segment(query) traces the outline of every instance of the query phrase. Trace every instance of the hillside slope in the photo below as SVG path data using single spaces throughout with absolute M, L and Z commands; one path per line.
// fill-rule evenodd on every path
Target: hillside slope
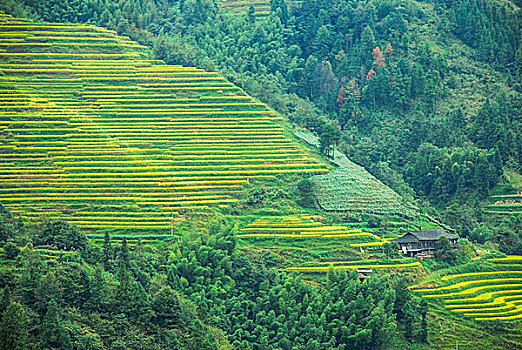
M 34 23 L 3 16 L 1 26 L 1 73 L 0 82 L 2 105 L 2 204 L 29 219 L 44 213 L 58 219 L 65 219 L 87 229 L 105 228 L 170 229 L 170 215 L 178 217 L 181 210 L 228 206 L 237 201 L 237 194 L 247 182 L 290 173 L 323 173 L 327 171 L 324 163 L 288 137 L 273 112 L 215 73 L 189 67 L 171 66 L 149 59 L 147 49 L 109 31 L 93 26 Z
M 366 228 L 365 215 L 356 222 L 349 222 L 354 216 L 373 213 L 372 206 L 380 210 L 383 191 L 392 212 L 376 211 L 380 215 L 397 215 L 409 222 L 389 222 L 401 225 L 400 232 L 411 226 L 414 213 L 402 206 L 400 197 L 360 167 L 347 162 L 336 164 L 349 170 L 348 187 L 338 189 L 343 198 L 366 199 L 363 210 L 347 200 L 346 207 L 333 209 L 347 215 L 327 215 L 319 209 L 300 208 L 293 197 L 297 180 L 316 174 L 325 185 L 332 185 L 329 176 L 338 174 L 326 161 L 292 137 L 284 118 L 256 101 L 217 74 L 190 67 L 176 66 L 150 59 L 148 49 L 110 31 L 88 25 L 35 23 L 2 15 L 0 42 L 1 138 L 0 202 L 31 223 L 50 218 L 68 220 L 99 239 L 106 232 L 140 240 L 129 255 L 126 242 L 113 251 L 109 240 L 103 249 L 113 253 L 107 261 L 83 254 L 64 253 L 51 247 L 24 248 L 19 261 L 6 258 L 6 250 L 2 251 L 4 264 L 38 266 L 46 273 L 20 269 L 4 279 L 11 283 L 23 273 L 17 297 L 38 283 L 37 311 L 45 315 L 45 302 L 52 297 L 55 263 L 66 276 L 59 284 L 60 293 L 73 277 L 79 281 L 72 289 L 107 281 L 111 292 L 95 291 L 109 300 L 132 296 L 122 308 L 133 325 L 152 317 L 160 330 L 172 316 L 161 308 L 192 310 L 176 293 L 191 299 L 211 324 L 222 328 L 239 349 L 247 341 L 282 348 L 291 343 L 280 320 L 294 320 L 291 327 L 305 334 L 291 340 L 302 346 L 319 338 L 321 346 L 350 343 L 358 331 L 362 348 L 386 344 L 385 334 L 395 333 L 391 283 L 377 275 L 397 267 L 401 278 L 412 280 L 426 272 L 419 262 L 408 259 L 390 259 L 371 247 L 384 245 L 386 240 Z M 96 313 L 82 319 L 74 307 L 82 308 L 89 297 L 66 291 L 62 303 L 72 305 L 65 316 L 75 327 L 69 327 L 71 334 L 91 333 L 105 341 L 118 339 L 119 325 L 108 331 Z M 148 239 L 180 238 L 181 233 L 194 233 L 182 225 L 191 219 L 205 226 L 215 216 L 233 222 L 237 236 L 211 226 L 208 233 L 192 241 L 182 240 L 154 249 Z M 327 282 L 317 289 L 298 278 L 264 268 L 293 263 L 287 270 L 320 274 Z M 360 267 L 374 268 L 377 276 L 367 283 L 359 283 L 354 275 L 344 273 Z M 338 322 L 370 324 L 371 331 L 350 325 L 337 340 L 332 335 L 339 327 Z M 415 335 L 420 323 L 421 305 L 409 304 Z M 429 321 L 433 323 L 448 319 L 448 311 L 437 310 Z M 261 263 L 254 266 L 244 256 L 254 252 Z M 107 307 L 109 320 L 120 320 L 122 316 Z M 178 331 L 189 347 L 199 342 Z M 437 342 L 449 332 L 441 326 L 435 338 Z M 38 253 L 50 261 L 45 270 L 37 257 Z M 444 339 L 432 348 L 452 348 Z M 217 338 L 223 335 L 210 328 L 206 332 Z M 468 329 L 457 319 L 458 333 Z M 239 237 L 242 250 L 235 250 L 235 237 Z M 360 320 L 347 319 L 351 314 L 363 315 Z M 96 330 L 76 327 L 83 322 Z M 484 326 L 487 337 L 496 331 Z M 365 339 L 370 332 L 380 339 Z M 136 340 L 128 348 L 141 348 Z M 130 338 L 129 326 L 122 324 Z M 94 268 L 101 261 L 107 266 Z M 321 338 L 323 329 L 330 333 Z
M 69 221 L 91 232 L 144 233 L 168 236 L 187 211 L 220 210 L 238 202 L 247 184 L 265 183 L 276 176 L 284 177 L 293 174 L 321 174 L 329 171 L 325 163 L 293 139 L 285 129 L 282 117 L 215 73 L 182 66 L 169 66 L 160 61 L 150 59 L 146 48 L 110 31 L 95 26 L 49 23 L 35 23 L 3 15 L 1 25 L 0 80 L 3 105 L 1 116 L 2 139 L 1 202 L 9 210 L 30 221 L 39 222 L 41 216 Z M 373 188 L 376 180 L 361 168 L 359 179 L 360 187 L 350 190 L 355 198 L 371 191 L 380 196 Z

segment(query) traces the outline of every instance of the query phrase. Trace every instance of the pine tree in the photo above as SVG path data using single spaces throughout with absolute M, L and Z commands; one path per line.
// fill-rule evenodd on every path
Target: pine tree
M 0 296 L 0 314 L 5 311 L 10 304 L 11 302 L 11 291 L 8 285 L 6 285 L 2 290 Z
M 45 349 L 50 349 L 63 350 L 72 349 L 72 344 L 70 336 L 66 328 L 62 324 L 59 314 L 58 307 L 55 301 L 51 300 L 48 304 L 47 311 L 42 323 L 41 337 L 41 347 Z
M 182 286 L 181 283 L 179 276 L 176 275 L 175 271 L 175 267 L 172 267 L 172 266 L 167 268 L 167 281 L 170 287 L 175 291 L 181 291 Z
M 429 339 L 428 324 L 427 320 L 428 304 L 426 300 L 422 299 L 420 303 L 421 322 L 419 334 L 419 340 L 424 343 L 429 343 Z
M 181 302 L 178 294 L 172 290 L 173 289 L 168 286 L 161 289 L 153 298 L 151 305 L 152 310 L 155 311 L 155 322 L 162 327 L 169 327 L 177 324 L 181 324 L 182 310 L 181 306 Z
M 103 268 L 99 265 L 97 265 L 94 271 L 94 275 L 90 281 L 90 294 L 89 303 L 94 310 L 101 311 L 105 308 L 108 303 L 109 292 L 109 288 L 107 284 L 106 280 L 103 275 Z
M 430 70 L 427 74 L 426 79 L 425 94 L 429 109 L 428 112 L 435 113 L 437 105 L 437 101 L 439 100 L 439 96 L 441 93 L 442 85 L 442 81 L 440 76 L 440 72 L 436 70 Z
M 256 21 L 255 14 L 255 10 L 254 6 L 250 5 L 249 8 L 248 13 L 248 17 L 250 22 L 253 23 Z
M 374 33 L 371 27 L 370 26 L 366 26 L 361 35 L 361 49 L 360 56 L 361 64 L 366 66 L 367 67 L 368 67 L 368 63 L 370 60 L 370 55 L 372 51 L 375 46 L 375 40 Z
M 327 59 L 330 51 L 330 47 L 331 35 L 329 31 L 326 26 L 321 26 L 318 30 L 315 37 L 313 47 L 313 52 L 314 56 L 320 59 Z
M 110 236 L 108 232 L 106 232 L 104 237 L 103 252 L 102 261 L 106 270 L 110 272 L 112 268 L 112 264 L 114 256 L 114 251 L 112 245 Z
M 29 335 L 27 330 L 28 328 L 29 320 L 22 305 L 16 302 L 12 302 L 2 314 L 0 325 L 0 350 L 22 350 L 29 349 L 27 341 Z
M 285 0 L 270 0 L 270 2 L 271 12 L 279 15 L 280 19 L 283 24 L 286 23 L 289 17 L 288 10 Z
M 311 54 L 306 61 L 305 66 L 305 72 L 304 76 L 305 80 L 302 89 L 305 95 L 310 97 L 312 100 L 315 96 L 314 92 L 318 86 L 317 78 L 316 80 L 315 73 L 319 64 L 319 63 L 316 57 Z
M 394 103 L 397 107 L 401 109 L 407 109 L 410 103 L 411 89 L 411 77 L 404 75 L 400 70 L 395 76 L 392 82 L 390 93 L 390 97 L 392 98 L 392 103 Z
M 321 63 L 317 68 L 315 74 L 315 80 L 317 83 L 319 90 L 319 96 L 325 96 L 329 93 L 331 93 L 334 89 L 338 87 L 338 82 L 333 72 L 331 64 L 328 60 L 324 59 Z
M 35 308 L 38 312 L 43 313 L 47 309 L 48 305 L 51 300 L 60 301 L 62 297 L 61 289 L 60 288 L 60 284 L 54 272 L 50 271 L 44 276 L 40 278 L 34 291 L 35 301 Z
M 334 148 L 336 144 L 340 138 L 340 131 L 331 124 L 326 124 L 321 132 L 319 140 L 320 144 L 320 152 L 324 154 L 328 157 L 334 155 Z
M 402 310 L 403 314 L 403 321 L 404 333 L 405 337 L 408 341 L 412 341 L 414 337 L 415 327 L 415 311 L 413 306 L 412 305 L 411 300 L 410 300 L 405 303 Z
M 134 322 L 145 322 L 149 316 L 148 307 L 149 307 L 147 294 L 141 284 L 135 280 L 131 273 L 128 271 L 127 266 L 123 263 L 121 263 L 118 273 L 118 280 L 119 284 L 116 291 L 116 299 L 118 312 L 125 314 Z
M 129 257 L 129 250 L 127 240 L 125 237 L 122 240 L 120 251 L 120 266 L 123 265 L 124 265 L 125 269 L 128 269 L 129 265 L 130 258 Z

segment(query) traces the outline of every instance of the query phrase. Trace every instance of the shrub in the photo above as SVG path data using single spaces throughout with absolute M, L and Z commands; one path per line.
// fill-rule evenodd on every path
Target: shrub
M 59 220 L 57 221 L 52 221 L 47 223 L 43 230 L 37 233 L 34 242 L 37 245 L 51 245 L 59 249 L 70 250 L 74 249 L 81 250 L 86 250 L 88 243 L 87 237 L 81 232 L 76 225 L 63 221 Z
M 297 203 L 303 207 L 308 208 L 314 208 L 316 201 L 316 195 L 315 197 L 313 182 L 308 178 L 302 180 L 298 182 L 297 187 L 299 194 L 298 198 Z
M 4 249 L 4 254 L 6 259 L 10 259 L 11 260 L 16 258 L 20 252 L 20 250 L 14 243 L 10 242 L 9 242 L 5 244 Z

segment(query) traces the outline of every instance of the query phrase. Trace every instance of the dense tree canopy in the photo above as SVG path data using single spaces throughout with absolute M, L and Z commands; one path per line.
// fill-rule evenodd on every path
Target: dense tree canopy
M 87 246 L 87 239 L 84 233 L 80 231 L 76 225 L 63 221 L 52 221 L 47 223 L 43 230 L 37 233 L 35 240 L 35 244 L 40 245 L 50 245 L 60 249 L 70 250 L 72 249 L 85 250 Z
M 162 247 L 147 246 L 145 255 L 136 245 L 131 247 L 123 240 L 116 258 L 119 267 L 113 272 L 106 271 L 102 264 L 105 255 L 99 253 L 97 258 L 70 257 L 53 260 L 44 259 L 29 246 L 22 249 L 20 260 L 16 263 L 21 269 L 21 275 L 12 275 L 3 270 L 0 278 L 6 285 L 1 294 L 0 346 L 4 348 L 69 349 L 232 349 L 323 349 L 385 349 L 407 340 L 415 342 L 421 329 L 420 303 L 404 288 L 399 295 L 392 279 L 377 275 L 361 283 L 356 274 L 331 269 L 322 283 L 317 286 L 311 285 L 299 275 L 280 272 L 270 267 L 270 258 L 237 250 L 234 235 L 228 226 L 216 221 L 211 224 L 206 237 L 185 237 L 177 243 Z

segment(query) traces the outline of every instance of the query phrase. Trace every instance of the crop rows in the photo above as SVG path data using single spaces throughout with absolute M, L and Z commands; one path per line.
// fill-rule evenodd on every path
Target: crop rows
M 342 261 L 311 262 L 306 263 L 300 266 L 292 266 L 285 269 L 289 271 L 297 271 L 307 273 L 324 273 L 330 269 L 339 270 L 364 269 L 410 269 L 420 267 L 420 263 L 414 259 L 388 259 L 386 260 L 364 260 Z
M 363 269 L 398 269 L 415 268 L 421 265 L 420 262 L 400 262 L 391 264 L 379 263 L 378 261 L 371 263 L 365 263 L 346 265 L 339 265 L 317 266 L 307 266 L 289 267 L 285 270 L 291 271 L 295 271 L 312 273 L 325 272 L 331 269 L 338 270 Z
M 348 245 L 352 247 L 364 247 L 381 245 L 384 243 L 380 237 L 368 232 L 364 232 L 360 229 L 349 229 L 345 226 L 339 226 L 325 225 L 318 221 L 314 221 L 311 216 L 299 215 L 291 215 L 289 216 L 265 216 L 257 218 L 255 221 L 240 229 L 239 237 L 245 239 L 261 239 L 265 238 L 270 239 L 276 238 L 281 239 L 339 239 L 348 240 Z
M 327 172 L 327 167 L 286 135 L 275 113 L 214 72 L 206 72 L 198 68 L 166 65 L 161 61 L 148 59 L 149 53 L 145 48 L 113 32 L 89 25 L 67 25 L 27 22 L 4 15 L 0 17 L 0 191 L 0 203 L 29 221 L 37 222 L 44 215 L 73 222 L 94 234 L 107 229 L 119 232 L 151 231 L 160 236 L 169 232 L 185 210 L 204 210 L 232 205 L 249 182 L 285 174 Z
M 484 212 L 488 214 L 495 215 L 507 215 L 522 214 L 522 193 L 516 193 L 518 194 L 503 195 L 499 195 L 491 196 L 491 200 L 492 202 L 484 207 Z
M 411 216 L 401 197 L 372 176 L 361 167 L 354 165 L 354 168 L 340 168 L 334 172 L 323 175 L 319 175 L 312 177 L 316 194 L 319 204 L 324 210 L 331 211 L 345 211 L 360 212 L 370 214 L 384 214 L 404 216 Z
M 234 14 L 244 13 L 248 13 L 250 6 L 253 6 L 255 10 L 255 14 L 258 16 L 267 16 L 270 12 L 270 1 L 266 0 L 245 1 L 243 0 L 222 0 L 219 6 L 221 10 Z
M 499 270 L 474 272 L 443 276 L 441 281 L 446 282 L 442 286 L 433 288 L 415 289 L 414 291 L 422 294 L 422 298 L 438 298 L 443 299 L 445 307 L 453 312 L 479 320 L 512 320 L 522 318 L 522 257 L 516 256 L 508 256 L 507 258 L 487 259 L 497 264 Z

